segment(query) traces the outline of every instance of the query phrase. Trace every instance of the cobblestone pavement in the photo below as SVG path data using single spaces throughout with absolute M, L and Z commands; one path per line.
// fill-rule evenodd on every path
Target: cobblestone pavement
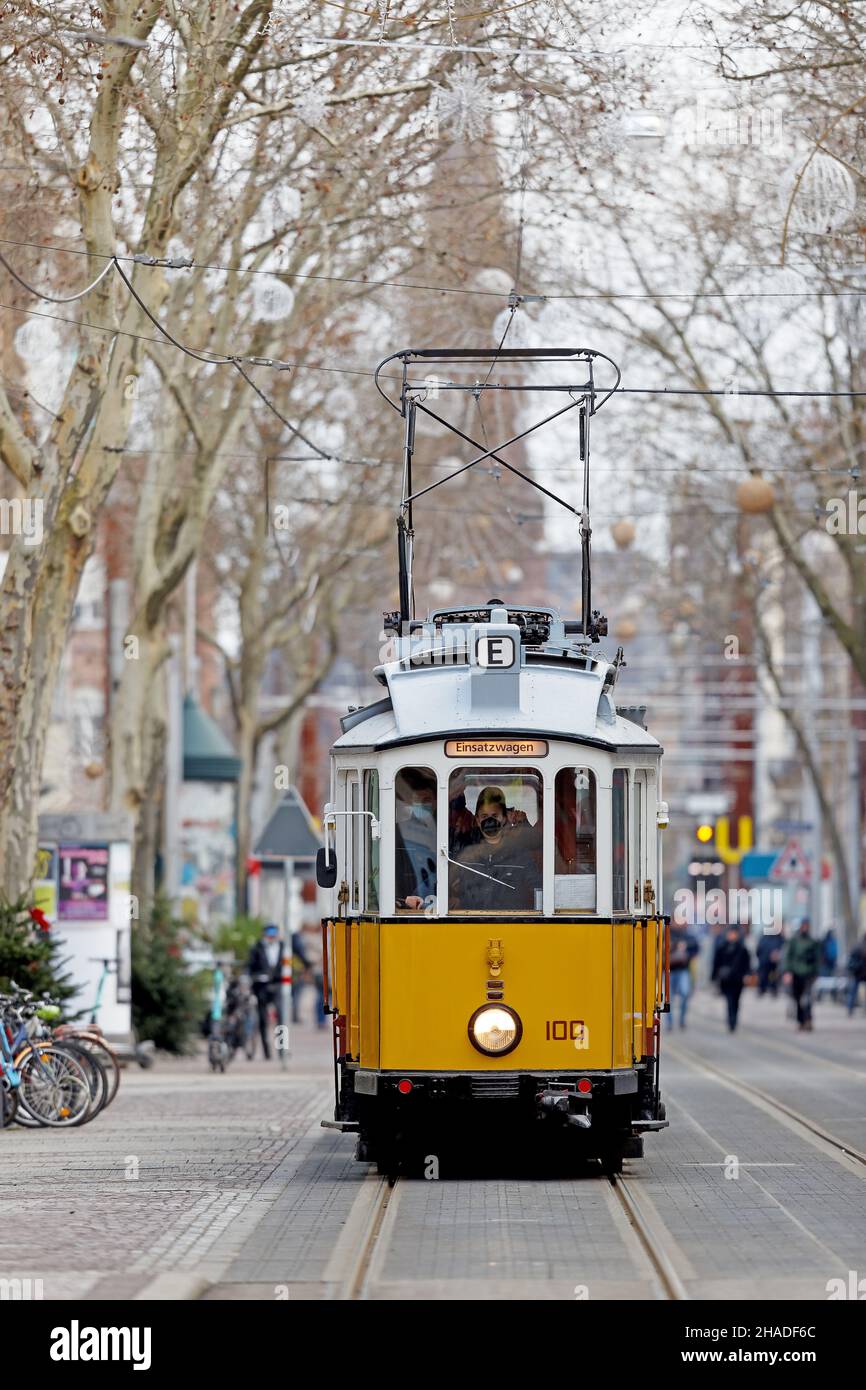
M 127 1070 L 116 1103 L 90 1126 L 67 1132 L 11 1130 L 0 1133 L 0 1278 L 42 1279 L 45 1298 L 334 1299 L 349 1293 L 359 1248 L 383 1186 L 353 1155 L 354 1138 L 319 1128 L 332 1103 L 330 1038 L 307 1026 L 296 1030 L 289 1068 L 237 1059 L 225 1076 L 210 1075 L 204 1058 L 159 1061 L 152 1071 Z M 663 1082 L 672 1128 L 646 1139 L 647 1159 L 627 1163 L 629 1186 L 690 1298 L 827 1298 L 827 1280 L 866 1270 L 866 1168 L 738 1086 L 747 1081 L 853 1145 L 866 1148 L 866 1022 L 826 1005 L 817 1013 L 815 1035 L 793 1032 L 781 1001 L 746 999 L 743 1032 L 730 1039 L 721 1026 L 719 1002 L 709 994 L 695 1000 L 688 1032 L 668 1032 Z M 492 1159 L 488 1176 L 435 1181 L 402 1179 L 393 1190 L 372 1262 L 364 1274 L 364 1295 L 376 1299 L 623 1299 L 661 1296 L 659 1281 L 611 1185 L 593 1172 L 567 1177 L 497 1175 Z M 727 1081 L 703 1069 L 703 1061 L 726 1072 Z

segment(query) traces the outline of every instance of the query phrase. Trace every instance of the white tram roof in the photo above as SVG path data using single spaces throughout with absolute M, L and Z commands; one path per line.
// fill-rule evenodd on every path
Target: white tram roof
M 474 733 L 495 733 L 571 740 L 611 750 L 662 751 L 659 742 L 639 723 L 644 708 L 618 713 L 614 695 L 616 664 L 591 651 L 586 640 L 553 609 L 506 608 L 495 603 L 484 608 L 434 611 L 425 622 L 412 622 L 409 634 L 392 638 L 393 656 L 373 672 L 387 690 L 383 698 L 344 717 L 335 749 L 383 749 L 439 737 L 459 737 Z

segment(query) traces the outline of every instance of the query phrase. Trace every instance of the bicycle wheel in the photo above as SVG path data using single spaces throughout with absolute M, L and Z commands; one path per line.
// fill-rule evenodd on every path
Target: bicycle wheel
M 0 1128 L 4 1128 L 14 1123 L 18 1112 L 18 1095 L 17 1088 L 12 1088 L 8 1090 L 0 1085 Z
M 105 1071 L 96 1055 L 92 1054 L 75 1040 L 69 1039 L 63 1043 L 63 1048 L 74 1056 L 81 1066 L 87 1079 L 91 1101 L 89 1109 L 78 1122 L 82 1124 L 91 1120 L 105 1107 L 108 1090 L 108 1084 Z
M 100 1063 L 106 1076 L 107 1093 L 102 1105 L 103 1109 L 110 1105 L 118 1091 L 120 1079 L 120 1066 L 116 1053 L 104 1039 L 86 1029 L 79 1031 L 71 1030 L 62 1034 L 62 1040 L 68 1040 L 77 1046 L 82 1047 Z
M 81 1065 L 72 1053 L 52 1042 L 29 1046 L 15 1061 L 20 1074 L 19 1106 L 39 1123 L 51 1127 L 69 1127 L 80 1123 L 90 1110 L 91 1098 L 89 1082 Z

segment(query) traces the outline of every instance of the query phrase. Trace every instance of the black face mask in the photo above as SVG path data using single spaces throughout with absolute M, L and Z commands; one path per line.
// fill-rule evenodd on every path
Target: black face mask
M 502 824 L 497 816 L 486 816 L 481 820 L 480 824 L 482 831 L 488 834 L 494 834 L 502 828 Z

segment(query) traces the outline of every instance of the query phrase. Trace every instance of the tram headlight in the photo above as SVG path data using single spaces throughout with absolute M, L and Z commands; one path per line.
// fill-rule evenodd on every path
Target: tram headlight
M 468 1030 L 471 1043 L 478 1051 L 488 1056 L 501 1056 L 510 1052 L 519 1044 L 522 1034 L 522 1022 L 514 1010 L 501 1004 L 481 1006 L 470 1018 Z

